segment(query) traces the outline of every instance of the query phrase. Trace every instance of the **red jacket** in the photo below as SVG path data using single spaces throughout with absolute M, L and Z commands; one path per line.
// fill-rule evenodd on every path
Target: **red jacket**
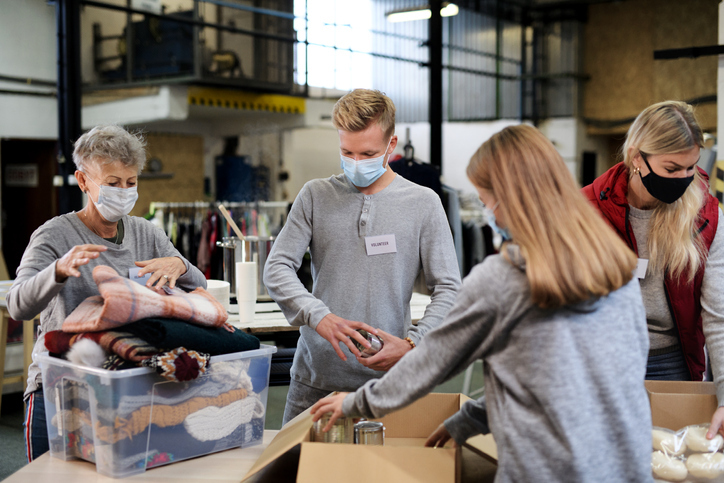
M 702 263 L 692 283 L 686 282 L 686 277 L 675 279 L 666 274 L 664 287 L 670 312 L 677 328 L 684 355 L 692 381 L 702 381 L 705 368 L 704 341 L 701 314 L 701 288 L 705 267 Z M 628 219 L 629 205 L 627 200 L 628 184 L 628 172 L 623 163 L 619 163 L 604 173 L 591 184 L 582 189 L 583 193 L 605 217 L 609 224 L 636 253 L 637 245 Z M 718 200 L 707 193 L 705 204 L 699 213 L 698 227 L 697 231 L 708 251 L 717 230 L 718 218 Z M 708 177 L 704 171 L 700 169 L 700 173 L 708 184 Z

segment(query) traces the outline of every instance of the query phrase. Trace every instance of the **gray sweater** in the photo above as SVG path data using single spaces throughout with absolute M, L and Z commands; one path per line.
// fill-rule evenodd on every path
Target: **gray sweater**
M 100 294 L 91 274 L 94 266 L 103 265 L 112 267 L 122 276 L 128 277 L 128 268 L 135 267 L 134 262 L 156 258 L 177 256 L 182 259 L 188 271 L 178 279 L 177 286 L 187 290 L 207 286 L 204 275 L 180 255 L 163 231 L 143 218 L 124 216 L 122 220 L 124 227 L 124 236 L 121 244 L 117 245 L 98 236 L 85 226 L 76 213 L 70 213 L 50 219 L 33 233 L 16 272 L 16 278 L 6 297 L 7 307 L 11 317 L 20 320 L 32 318 L 40 313 L 41 330 L 43 334 L 49 331 L 61 329 L 63 321 L 86 297 Z M 63 283 L 55 283 L 55 262 L 75 246 L 84 244 L 98 244 L 109 248 L 80 269 L 82 276 L 78 278 L 70 277 Z M 41 381 L 40 369 L 34 359 L 29 369 L 26 395 L 39 388 Z M 41 335 L 35 345 L 33 355 L 45 350 L 44 339 Z
M 634 279 L 625 286 L 604 298 L 557 310 L 540 309 L 531 303 L 529 285 L 524 272 L 508 263 L 499 255 L 493 255 L 475 267 L 465 280 L 454 305 L 442 326 L 428 334 L 418 347 L 404 356 L 382 379 L 370 381 L 343 401 L 344 415 L 376 418 L 405 406 L 428 393 L 439 383 L 459 373 L 475 360 L 483 358 L 486 395 L 475 401 L 468 401 L 461 410 L 444 423 L 458 444 L 476 434 L 492 432 L 498 447 L 499 461 L 496 482 L 651 482 L 651 415 L 644 383 L 648 349 L 648 332 L 638 281 Z
M 346 363 L 337 356 L 330 343 L 316 333 L 315 328 L 322 318 L 331 313 L 349 320 L 364 322 L 401 338 L 409 337 L 418 344 L 426 332 L 440 324 L 451 306 L 460 283 L 460 275 L 450 229 L 439 197 L 431 190 L 415 184 L 398 175 L 384 190 L 373 195 L 363 195 L 342 174 L 326 179 L 318 179 L 306 183 L 295 200 L 285 225 L 275 242 L 265 267 L 264 282 L 271 296 L 279 305 L 290 324 L 302 327 L 291 374 L 296 381 L 324 390 L 354 390 L 370 379 L 384 374 L 364 367 L 343 347 L 348 356 Z M 411 324 L 410 301 L 415 280 L 422 268 L 432 300 L 416 327 Z M 395 235 L 397 252 L 368 256 L 365 247 L 365 236 Z M 310 294 L 296 275 L 308 246 L 311 254 L 313 290 Z

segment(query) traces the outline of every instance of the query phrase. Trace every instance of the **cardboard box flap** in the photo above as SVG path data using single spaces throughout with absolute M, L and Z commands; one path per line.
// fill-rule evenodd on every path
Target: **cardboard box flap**
M 383 423 L 385 427 L 385 436 L 389 438 L 407 437 L 414 438 L 423 438 L 427 439 L 442 421 L 459 410 L 461 404 L 459 395 L 432 393 L 427 396 L 418 400 L 406 407 L 389 414 L 381 419 L 374 419 Z
M 434 483 L 450 481 L 450 475 L 456 474 L 456 451 L 452 449 L 414 448 L 387 446 L 376 446 L 356 445 L 351 448 L 347 445 L 341 445 L 304 442 L 302 447 L 297 478 L 297 483 L 340 483 L 367 483 L 371 481 L 418 482 L 429 482 Z M 349 457 L 352 449 L 353 459 Z
M 289 451 L 297 445 L 308 439 L 312 422 L 312 416 L 309 409 L 296 417 L 285 425 L 284 430 L 278 433 L 245 476 L 242 481 L 245 481 L 266 467 L 285 453 Z
M 646 381 L 645 386 L 648 393 L 651 407 L 652 421 L 653 426 L 663 427 L 676 431 L 690 425 L 696 424 L 709 423 L 718 406 L 715 387 L 712 382 L 662 381 Z

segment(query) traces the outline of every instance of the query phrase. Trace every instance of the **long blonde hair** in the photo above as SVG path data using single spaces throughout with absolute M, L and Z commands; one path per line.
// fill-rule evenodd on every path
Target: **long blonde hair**
M 696 168 L 694 179 L 682 197 L 670 204 L 660 202 L 655 206 L 650 220 L 647 246 L 649 253 L 649 263 L 652 270 L 667 270 L 675 279 L 689 270 L 686 274 L 688 281 L 692 281 L 705 256 L 706 250 L 697 234 L 697 222 L 699 218 L 699 212 L 706 198 L 706 184 Z M 650 106 L 641 112 L 629 129 L 622 149 L 623 161 L 629 172 L 629 181 L 633 176 L 633 159 L 639 151 L 652 155 L 677 153 L 690 150 L 696 147 L 703 147 L 703 134 L 690 105 L 677 101 L 666 101 Z
M 519 245 L 526 264 L 526 274 L 530 284 L 533 303 L 544 308 L 555 308 L 606 295 L 630 281 L 636 264 L 636 256 L 607 224 L 584 197 L 561 157 L 551 143 L 535 127 L 519 125 L 505 128 L 494 135 L 480 147 L 472 157 L 467 168 L 467 174 L 473 184 L 479 188 L 491 190 L 496 198 L 514 242 Z

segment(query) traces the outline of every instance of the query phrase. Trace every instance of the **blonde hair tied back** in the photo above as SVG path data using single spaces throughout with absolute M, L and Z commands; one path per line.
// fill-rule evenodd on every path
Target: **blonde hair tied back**
M 480 147 L 472 157 L 467 168 L 467 175 L 475 186 L 493 191 L 515 243 L 519 245 L 526 264 L 526 274 L 530 285 L 533 304 L 543 308 L 555 308 L 606 295 L 631 281 L 637 258 L 583 196 L 566 165 L 552 144 L 535 128 L 524 124 L 505 128 L 494 135 Z
M 699 213 L 705 201 L 707 193 L 706 183 L 696 169 L 693 181 L 680 199 L 670 204 L 661 202 L 654 208 L 650 221 L 647 246 L 649 253 L 649 263 L 652 270 L 666 270 L 675 278 L 685 275 L 689 282 L 693 280 L 706 254 L 706 250 L 697 232 L 698 228 Z M 703 146 L 703 133 L 695 117 L 692 106 L 684 102 L 676 101 L 665 101 L 650 106 L 640 113 L 629 129 L 622 150 L 623 161 L 629 172 L 629 176 L 633 177 L 633 159 L 639 151 L 652 155 L 679 153 Z

